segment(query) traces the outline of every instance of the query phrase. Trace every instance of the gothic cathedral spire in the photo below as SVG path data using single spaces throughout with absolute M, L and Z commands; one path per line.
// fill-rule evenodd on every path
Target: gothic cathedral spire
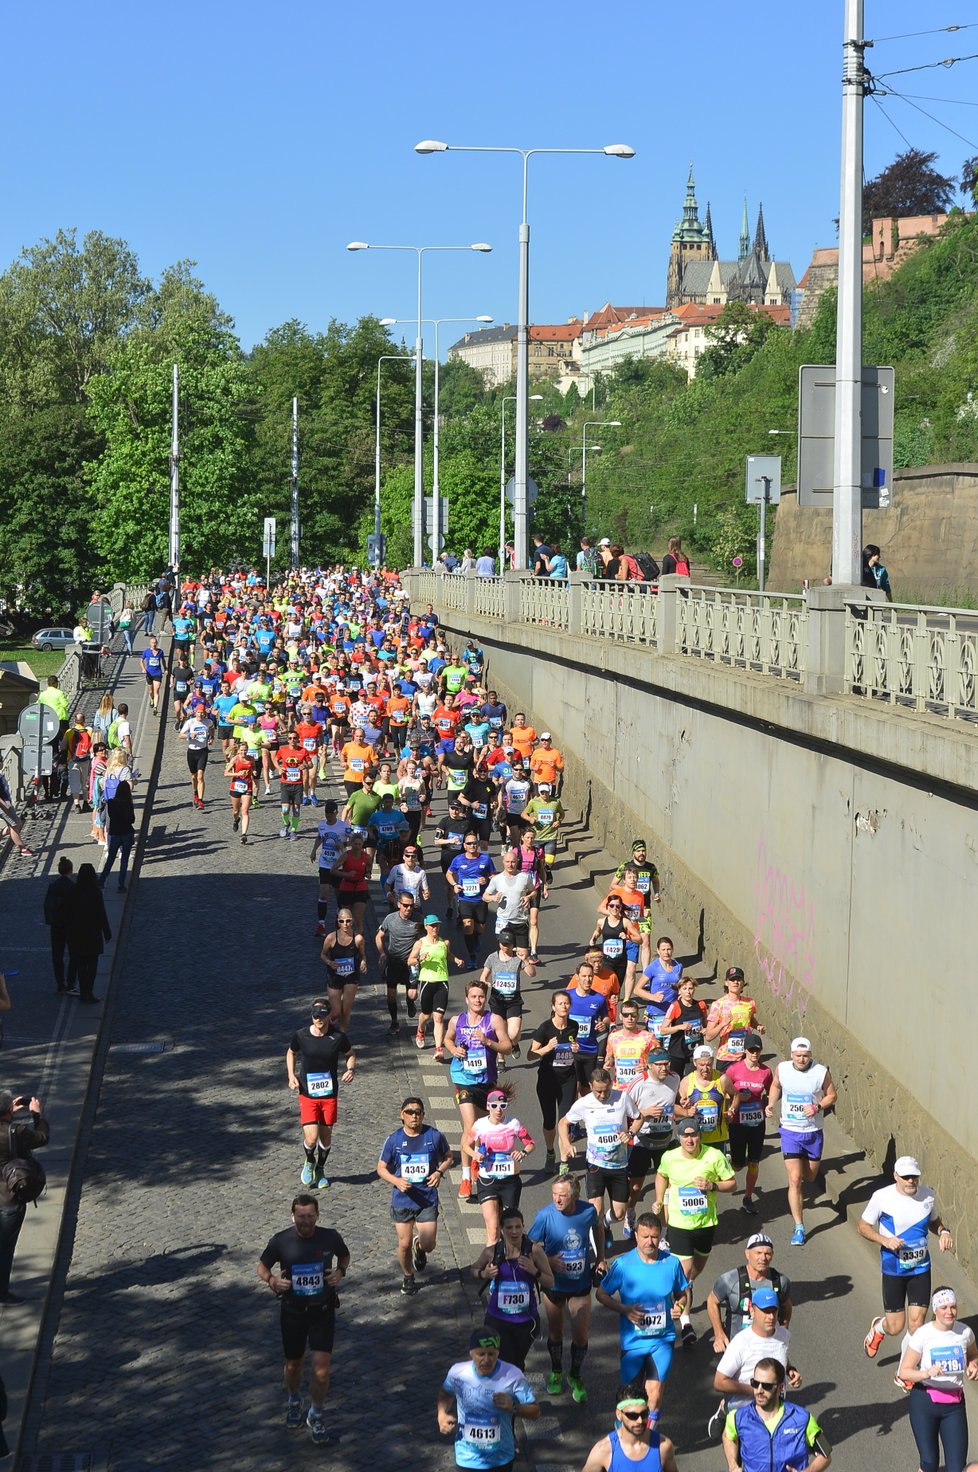
M 742 220 L 739 240 L 738 259 L 743 259 L 750 253 L 750 239 L 747 208 L 747 199 L 745 194 L 743 205 Z

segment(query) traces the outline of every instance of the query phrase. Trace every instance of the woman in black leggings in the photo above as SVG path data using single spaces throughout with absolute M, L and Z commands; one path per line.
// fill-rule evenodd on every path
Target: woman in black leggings
M 529 1051 L 529 1057 L 539 1059 L 536 1090 L 541 1107 L 546 1148 L 546 1165 L 552 1168 L 555 1164 L 555 1136 L 557 1120 L 569 1110 L 577 1095 L 575 1056 L 578 1050 L 577 1037 L 577 1024 L 569 1018 L 571 999 L 568 991 L 558 990 L 551 996 L 551 1019 L 539 1026 L 533 1035 Z
M 973 1331 L 966 1325 L 957 1323 L 957 1300 L 952 1288 L 938 1287 L 931 1298 L 935 1318 L 909 1336 L 896 1378 L 911 1385 L 909 1400 L 909 1417 L 918 1452 L 921 1472 L 938 1472 L 941 1446 L 943 1450 L 945 1472 L 964 1472 L 967 1457 L 968 1427 L 964 1395 L 964 1380 L 978 1380 L 978 1348 Z

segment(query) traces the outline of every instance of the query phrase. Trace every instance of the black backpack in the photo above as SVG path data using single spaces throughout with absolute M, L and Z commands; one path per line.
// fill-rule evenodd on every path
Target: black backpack
M 9 1157 L 0 1166 L 0 1179 L 8 1191 L 15 1205 L 35 1204 L 46 1188 L 46 1173 L 38 1160 L 28 1151 L 24 1154 L 19 1153 L 15 1126 L 8 1124 L 8 1139 Z
M 750 1301 L 750 1278 L 746 1266 L 741 1265 L 738 1269 L 738 1306 L 736 1312 L 743 1315 L 746 1303 Z M 779 1302 L 779 1323 L 783 1293 L 782 1276 L 772 1266 L 769 1270 L 770 1285 L 777 1295 Z M 726 1331 L 731 1332 L 734 1314 L 730 1313 L 728 1304 L 729 1320 Z
M 642 551 L 634 554 L 634 559 L 641 572 L 643 579 L 647 581 L 657 581 L 660 576 L 660 568 L 658 562 L 647 552 Z

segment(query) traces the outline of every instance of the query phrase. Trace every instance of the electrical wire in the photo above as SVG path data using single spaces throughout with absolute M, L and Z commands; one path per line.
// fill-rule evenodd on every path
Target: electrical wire
M 877 45 L 886 42 L 944 33 L 953 32 L 975 28 L 978 22 L 962 24 L 954 24 L 932 30 L 875 38 L 865 44 Z
M 960 105 L 978 107 L 978 101 L 973 100 L 953 99 L 916 94 L 900 94 L 905 98 L 913 98 L 919 101 L 928 101 L 942 103 L 949 105 Z
M 909 149 L 914 148 L 910 141 L 895 122 L 889 115 L 880 102 L 877 95 L 870 93 L 870 98 L 875 104 L 878 110 L 885 119 L 894 129 Z
M 909 67 L 878 74 L 875 79 L 882 80 L 887 77 L 943 67 L 948 69 L 955 64 L 969 60 L 978 59 L 978 52 L 966 56 L 945 58 L 935 62 L 923 64 L 913 67 Z
M 978 143 L 955 130 L 912 100 L 895 89 L 888 89 L 888 94 L 905 101 L 908 105 L 970 147 L 978 150 Z

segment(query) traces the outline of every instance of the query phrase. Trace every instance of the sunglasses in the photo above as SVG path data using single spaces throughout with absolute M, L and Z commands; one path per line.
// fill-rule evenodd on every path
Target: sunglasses
M 648 1414 L 648 1409 L 631 1409 L 620 1408 L 617 1413 L 620 1418 L 632 1420 L 644 1420 Z
M 617 902 L 609 902 L 607 908 L 610 910 L 615 909 L 620 910 L 622 907 L 621 903 Z
M 406 1108 L 401 1112 L 404 1114 L 418 1116 L 422 1115 L 424 1111 L 419 1108 Z
M 506 1101 L 489 1101 L 487 1107 L 491 1109 L 498 1108 L 502 1109 L 506 1107 Z
M 778 1382 L 766 1382 L 751 1378 L 750 1383 L 751 1387 L 756 1390 L 761 1389 L 768 1391 L 773 1391 L 779 1389 Z

